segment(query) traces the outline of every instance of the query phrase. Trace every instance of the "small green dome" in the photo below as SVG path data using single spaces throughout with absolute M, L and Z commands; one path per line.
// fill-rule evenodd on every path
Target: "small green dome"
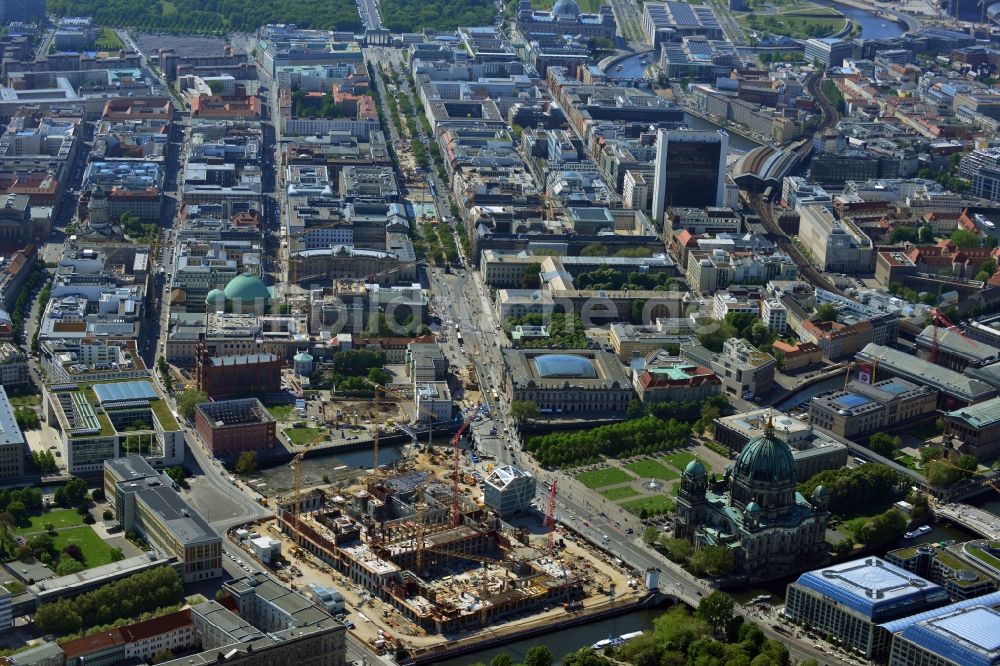
M 213 289 L 208 292 L 205 301 L 208 304 L 216 303 L 218 301 L 225 301 L 225 296 L 224 292 L 218 289 Z
M 796 467 L 790 447 L 773 435 L 773 429 L 763 435 L 753 439 L 745 445 L 735 464 L 734 475 L 736 479 L 743 478 L 751 481 L 772 482 L 794 482 L 796 478 Z
M 270 292 L 264 283 L 259 278 L 248 273 L 244 273 L 233 278 L 226 286 L 224 292 L 225 298 L 229 300 L 240 300 L 251 301 L 261 299 L 270 299 Z
M 706 472 L 704 465 L 699 460 L 695 459 L 688 463 L 684 470 L 685 474 L 693 476 L 704 476 Z
M 812 495 L 813 498 L 823 498 L 829 496 L 829 491 L 821 484 L 816 487 L 813 492 Z
M 314 361 L 313 356 L 305 352 L 300 352 L 293 356 L 293 361 L 305 363 Z
M 760 512 L 761 508 L 759 504 L 755 501 L 751 501 L 750 503 L 746 505 L 746 512 L 749 514 L 755 514 Z

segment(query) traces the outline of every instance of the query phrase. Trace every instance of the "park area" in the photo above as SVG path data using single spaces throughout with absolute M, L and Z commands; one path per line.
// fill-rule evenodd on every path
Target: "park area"
M 51 557 L 53 570 L 62 553 L 66 553 L 67 549 L 82 556 L 82 568 L 91 568 L 107 564 L 122 558 L 123 554 L 103 540 L 90 526 L 84 523 L 84 518 L 76 509 L 56 509 L 30 517 L 26 524 L 13 530 L 18 544 L 27 544 L 36 550 L 42 550 Z
M 706 449 L 704 455 L 698 455 L 688 450 L 682 450 L 656 457 L 644 458 L 621 463 L 614 461 L 578 472 L 574 477 L 589 489 L 597 491 L 603 497 L 618 504 L 627 510 L 644 517 L 664 514 L 674 509 L 674 497 L 678 491 L 681 473 L 691 461 L 698 460 L 710 471 L 721 471 L 725 463 L 720 459 L 715 465 L 708 461 L 718 456 Z
M 848 24 L 846 17 L 835 9 L 827 7 L 813 6 L 791 8 L 770 14 L 754 12 L 737 14 L 737 20 L 745 30 L 759 33 L 759 36 L 780 35 L 796 39 L 804 39 L 834 35 L 844 30 Z

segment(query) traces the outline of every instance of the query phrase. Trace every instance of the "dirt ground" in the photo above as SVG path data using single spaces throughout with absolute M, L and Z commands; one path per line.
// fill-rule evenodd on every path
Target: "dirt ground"
M 527 611 L 504 622 L 450 636 L 430 635 L 406 619 L 389 605 L 371 597 L 370 593 L 303 551 L 296 557 L 293 542 L 279 533 L 275 520 L 263 526 L 268 536 L 282 540 L 282 555 L 298 568 L 302 574 L 293 578 L 291 583 L 300 589 L 310 583 L 333 587 L 344 594 L 347 603 L 348 617 L 356 626 L 350 631 L 371 646 L 376 640 L 390 636 L 413 648 L 424 648 L 445 643 L 451 640 L 498 635 L 565 616 L 566 612 L 560 604 L 554 602 L 534 613 Z M 584 608 L 589 610 L 629 599 L 641 593 L 642 576 L 630 571 L 615 557 L 573 537 L 564 527 L 559 526 L 556 536 L 557 556 L 568 571 L 578 573 L 584 580 Z M 541 525 L 541 513 L 512 521 L 513 525 L 528 529 L 530 545 L 544 552 L 547 548 L 547 532 Z M 330 490 L 346 490 L 361 482 L 362 470 L 339 470 L 335 468 L 329 471 L 339 476 L 331 477 Z M 416 468 L 434 471 L 440 480 L 444 480 L 441 470 L 448 457 L 419 455 Z M 459 484 L 462 494 L 478 502 L 483 490 L 477 485 L 463 483 Z M 272 488 L 278 483 L 271 469 L 268 483 Z M 320 471 L 305 469 L 304 479 L 314 476 Z M 289 485 L 293 482 L 293 473 L 287 469 Z M 608 595 L 612 585 L 615 590 L 615 600 Z M 468 571 L 479 570 L 480 565 L 470 566 Z M 559 539 L 566 545 L 559 551 Z

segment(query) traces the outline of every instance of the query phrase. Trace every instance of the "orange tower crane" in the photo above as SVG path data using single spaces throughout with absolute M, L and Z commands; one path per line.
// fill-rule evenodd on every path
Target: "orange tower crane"
M 456 527 L 460 524 L 461 518 L 459 503 L 459 477 L 460 455 L 460 443 L 461 437 L 468 428 L 479 409 L 473 408 L 468 413 L 461 426 L 452 438 L 453 458 L 453 490 L 451 514 L 451 519 L 452 527 Z
M 553 480 L 550 487 L 547 507 L 544 522 L 544 526 L 549 528 L 547 539 L 547 548 L 549 556 L 553 556 L 554 549 L 555 525 L 556 527 L 555 513 L 557 490 L 557 480 Z

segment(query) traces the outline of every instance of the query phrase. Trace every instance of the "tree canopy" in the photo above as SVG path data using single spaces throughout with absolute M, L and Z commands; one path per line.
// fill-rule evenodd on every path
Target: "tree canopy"
M 820 472 L 798 486 L 801 493 L 808 498 L 817 486 L 823 485 L 829 493 L 831 511 L 836 514 L 870 513 L 873 507 L 885 506 L 902 493 L 905 486 L 905 480 L 898 472 L 884 465 L 872 463 L 860 466 Z
M 433 30 L 453 30 L 460 26 L 490 25 L 493 21 L 495 13 L 494 3 L 489 0 L 383 0 L 378 4 L 384 26 L 393 31 L 414 32 L 429 28 Z
M 274 0 L 262 3 L 247 3 L 240 0 L 54 0 L 48 0 L 46 7 L 48 12 L 57 16 L 92 16 L 96 25 L 134 28 L 172 33 L 209 33 L 231 31 L 251 32 L 268 23 L 294 23 L 304 28 L 353 30 L 362 27 L 355 5 L 349 0 Z M 480 21 L 461 25 L 479 25 L 484 23 Z
M 137 617 L 143 613 L 174 604 L 183 599 L 183 586 L 175 570 L 168 565 L 139 573 L 101 587 L 72 599 L 62 599 L 53 603 L 41 604 L 35 616 L 35 622 L 43 632 L 61 635 L 73 633 L 83 628 L 110 623 L 122 617 Z
M 176 395 L 176 401 L 178 412 L 182 417 L 189 420 L 193 420 L 195 415 L 195 409 L 197 405 L 208 401 L 208 397 L 207 393 L 193 389 L 188 389 Z
M 690 425 L 673 419 L 665 420 L 650 415 L 635 419 L 582 431 L 556 432 L 528 439 L 524 448 L 533 454 L 540 464 L 546 467 L 563 467 L 599 461 L 602 456 L 613 457 L 624 457 L 677 448 L 687 443 L 691 430 Z

